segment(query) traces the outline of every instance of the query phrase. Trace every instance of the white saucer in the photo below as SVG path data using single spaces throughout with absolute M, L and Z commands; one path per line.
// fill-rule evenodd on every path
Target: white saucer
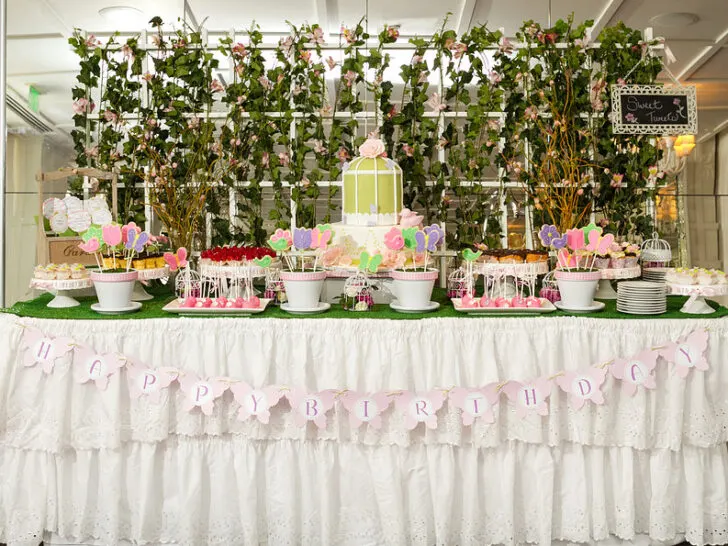
M 296 308 L 292 308 L 289 303 L 285 303 L 281 304 L 280 308 L 284 311 L 293 314 L 314 314 L 321 313 L 329 309 L 331 306 L 329 303 L 319 302 L 318 307 L 314 308 L 306 309 Z
M 102 308 L 99 303 L 92 304 L 90 309 L 98 313 L 107 315 L 126 314 L 135 312 L 142 308 L 142 302 L 132 302 L 130 306 L 122 308 Z
M 593 305 L 587 307 L 579 308 L 569 308 L 565 307 L 561 301 L 558 301 L 553 304 L 560 310 L 568 312 L 579 313 L 588 313 L 592 312 L 601 311 L 605 306 L 604 302 L 593 301 Z
M 395 302 L 390 303 L 390 308 L 396 311 L 404 313 L 421 313 L 435 311 L 440 307 L 440 303 L 436 302 L 430 301 L 425 308 L 416 308 L 402 307 L 399 303 Z

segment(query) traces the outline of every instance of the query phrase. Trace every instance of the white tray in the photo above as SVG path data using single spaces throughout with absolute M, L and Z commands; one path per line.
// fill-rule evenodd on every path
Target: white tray
M 180 302 L 176 299 L 171 302 L 164 307 L 163 311 L 182 315 L 197 316 L 243 316 L 261 313 L 266 309 L 268 304 L 273 300 L 260 298 L 261 306 L 256 309 L 234 308 L 213 308 L 181 307 Z
M 488 307 L 484 308 L 480 307 L 475 308 L 465 307 L 461 307 L 461 298 L 454 298 L 451 300 L 456 311 L 464 313 L 500 315 L 519 314 L 541 314 L 553 312 L 557 309 L 550 301 L 544 298 L 540 298 L 542 306 L 538 308 L 532 307 L 508 307 L 498 308 Z

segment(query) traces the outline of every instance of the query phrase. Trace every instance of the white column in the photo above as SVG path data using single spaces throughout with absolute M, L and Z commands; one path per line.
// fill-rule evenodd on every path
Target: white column
M 0 0 L 0 163 L 0 246 L 2 250 L 0 254 L 0 305 L 4 308 L 6 299 L 5 294 L 6 263 L 5 259 L 6 239 L 6 213 L 5 209 L 6 203 L 5 195 L 6 191 L 6 176 L 7 126 L 6 112 L 7 48 L 7 0 Z

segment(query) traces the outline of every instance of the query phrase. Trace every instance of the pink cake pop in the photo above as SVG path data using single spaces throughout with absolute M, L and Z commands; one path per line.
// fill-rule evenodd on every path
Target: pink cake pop
M 541 300 L 538 298 L 534 296 L 530 296 L 525 299 L 527 300 L 526 301 L 527 307 L 538 308 L 542 306 Z
M 475 308 L 479 307 L 479 300 L 471 295 L 466 293 L 461 299 L 461 306 L 464 308 Z

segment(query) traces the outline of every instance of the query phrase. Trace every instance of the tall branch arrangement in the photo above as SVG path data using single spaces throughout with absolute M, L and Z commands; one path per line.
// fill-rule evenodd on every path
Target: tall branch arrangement
M 120 44 L 114 35 L 104 44 L 77 31 L 70 41 L 80 60 L 78 84 L 73 91 L 77 164 L 119 169 L 124 183 L 123 214 L 139 222 L 143 217 L 144 194 L 134 184 L 151 177 L 149 201 L 172 236 L 185 241 L 201 231 L 206 214 L 211 222 L 213 243 L 263 243 L 277 227 L 289 227 L 293 202 L 297 227 L 335 221 L 337 187 L 324 188 L 319 182 L 340 180 L 342 168 L 369 133 L 376 130 L 387 145 L 387 153 L 403 167 L 406 206 L 424 214 L 426 223 L 447 222 L 448 244 L 457 248 L 481 243 L 500 244 L 500 199 L 520 198 L 479 182 L 518 182 L 537 219 L 570 228 L 591 212 L 602 214 L 613 232 L 624 236 L 650 234 L 653 226 L 643 207 L 653 190 L 658 151 L 646 136 L 613 135 L 610 124 L 609 85 L 630 74 L 627 83 L 653 83 L 662 65 L 638 33 L 623 26 L 605 29 L 594 44 L 586 39 L 589 22 L 576 26 L 568 19 L 546 29 L 527 21 L 516 38 L 525 46 L 517 48 L 499 32 L 479 25 L 460 36 L 444 26 L 430 38 L 409 38 L 409 59 L 395 68 L 388 46 L 401 40 L 396 28 L 385 27 L 370 37 L 362 21 L 340 31 L 337 54 L 323 49 L 325 38 L 319 25 L 294 26 L 273 52 L 263 49 L 263 36 L 257 27 L 222 39 L 214 51 L 203 42 L 200 29 L 181 28 L 170 31 L 155 17 L 149 45 L 141 47 L 138 36 Z M 220 55 L 230 65 L 232 76 L 223 84 L 216 77 Z M 361 119 L 364 111 L 375 112 L 375 119 Z

